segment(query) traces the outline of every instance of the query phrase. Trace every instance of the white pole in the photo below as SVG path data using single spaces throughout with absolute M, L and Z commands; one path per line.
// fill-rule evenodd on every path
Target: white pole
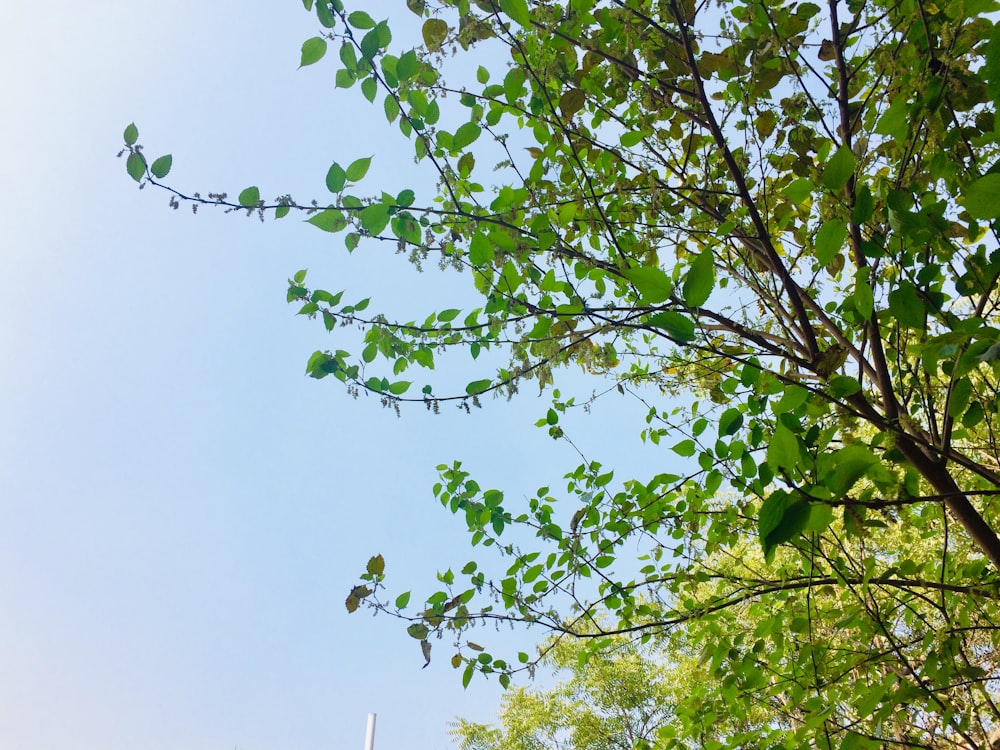
M 376 713 L 369 713 L 368 715 L 366 737 L 365 746 L 365 750 L 374 750 L 374 740 L 376 717 Z

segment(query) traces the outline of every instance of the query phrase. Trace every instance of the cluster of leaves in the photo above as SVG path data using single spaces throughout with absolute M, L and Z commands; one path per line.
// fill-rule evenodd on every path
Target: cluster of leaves
M 877 743 L 910 747 L 991 747 L 999 737 L 995 724 L 981 719 L 989 714 L 989 694 L 970 704 L 970 693 L 956 687 L 933 694 L 929 683 L 958 685 L 983 676 L 981 668 L 968 663 L 963 647 L 950 638 L 904 643 L 895 635 L 924 617 L 941 617 L 943 612 L 898 580 L 894 594 L 885 580 L 842 587 L 790 581 L 779 598 L 781 613 L 776 617 L 751 597 L 712 616 L 699 616 L 683 627 L 657 631 L 648 637 L 602 634 L 594 627 L 581 639 L 552 638 L 542 645 L 542 664 L 565 678 L 549 688 L 514 687 L 502 697 L 498 727 L 459 719 L 452 728 L 462 750 L 528 750 L 551 746 L 568 750 L 632 750 L 636 748 L 814 747 L 818 746 L 867 747 Z M 746 577 L 761 573 L 763 559 L 750 548 L 739 562 L 719 555 L 708 566 Z M 820 684 L 816 676 L 834 674 L 844 669 L 863 682 L 848 689 L 841 681 Z M 874 615 L 896 626 L 872 637 L 863 623 Z M 886 531 L 880 542 L 907 542 L 896 531 Z M 853 713 L 853 721 L 835 731 L 836 722 Z M 703 595 L 723 576 L 701 583 Z M 981 721 L 955 719 L 967 711 Z M 907 674 L 918 669 L 923 687 Z M 889 601 L 896 609 L 872 612 Z M 975 640 L 982 648 L 990 639 L 980 637 Z
M 453 724 L 452 732 L 461 750 L 522 750 L 566 747 L 575 750 L 632 750 L 650 746 L 659 732 L 676 719 L 674 709 L 697 684 L 694 660 L 668 651 L 662 640 L 642 646 L 618 636 L 603 650 L 590 656 L 583 641 L 550 642 L 543 663 L 564 678 L 547 690 L 521 687 L 505 692 L 499 711 L 500 727 L 460 719 Z
M 290 279 L 288 300 L 332 331 L 345 322 L 366 329 L 361 355 L 338 349 L 313 353 L 307 372 L 379 394 L 385 404 L 471 402 L 490 392 L 512 395 L 525 379 L 549 387 L 560 368 L 573 363 L 649 409 L 641 437 L 672 452 L 679 470 L 621 481 L 592 459 L 567 474 L 564 493 L 541 487 L 524 507 L 508 505 L 501 490 L 484 490 L 459 463 L 443 466 L 435 497 L 467 524 L 473 545 L 507 572 L 492 577 L 483 558 L 439 575 L 440 587 L 413 609 L 409 593 L 386 598 L 385 562 L 375 556 L 347 602 L 403 616 L 429 659 L 431 638 L 448 638 L 467 685 L 476 672 L 498 675 L 504 685 L 534 657 L 498 658 L 466 639 L 466 630 L 496 620 L 517 621 L 588 640 L 596 654 L 622 633 L 702 644 L 707 683 L 676 700 L 678 716 L 745 718 L 698 737 L 695 720 L 655 740 L 665 746 L 720 744 L 985 746 L 998 723 L 1000 516 L 1000 314 L 998 310 L 1000 187 L 1000 37 L 994 0 L 828 0 L 825 6 L 792 0 L 451 0 L 406 2 L 420 24 L 422 46 L 392 54 L 390 24 L 335 0 L 303 0 L 323 30 L 302 45 L 301 65 L 318 64 L 337 45 L 336 84 L 378 104 L 438 182 L 434 199 L 420 204 L 416 190 L 355 196 L 371 164 L 368 156 L 327 170 L 330 200 L 302 206 L 286 195 L 268 204 L 250 187 L 236 201 L 185 195 L 161 184 L 170 157 L 146 167 L 133 125 L 125 133 L 128 173 L 189 200 L 280 218 L 298 210 L 324 232 L 343 233 L 348 251 L 364 240 L 394 242 L 418 263 L 431 255 L 466 274 L 484 301 L 473 310 L 443 309 L 417 323 L 363 315 L 370 300 L 343 305 L 342 294 L 306 287 L 304 271 Z M 439 395 L 430 381 L 415 395 L 405 372 L 429 372 L 448 349 L 504 352 L 505 364 L 470 381 L 463 392 Z M 540 426 L 565 439 L 560 415 L 577 404 L 556 392 Z

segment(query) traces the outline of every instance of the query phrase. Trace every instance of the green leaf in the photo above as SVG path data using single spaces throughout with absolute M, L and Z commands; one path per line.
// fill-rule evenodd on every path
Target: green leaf
M 926 309 L 923 301 L 918 294 L 914 286 L 908 282 L 902 281 L 899 286 L 891 291 L 888 296 L 889 312 L 901 325 L 918 330 L 924 329 L 926 322 Z
M 240 206 L 249 208 L 258 206 L 260 201 L 260 194 L 259 190 L 255 185 L 242 190 L 238 197 L 238 202 Z
M 558 104 L 560 111 L 565 118 L 571 117 L 582 109 L 585 103 L 586 98 L 584 92 L 578 88 L 570 88 L 563 93 L 560 98 Z
M 395 605 L 397 609 L 403 609 L 407 606 L 411 596 L 411 592 L 407 591 L 400 595 L 395 599 Z
M 990 173 L 976 180 L 963 190 L 962 202 L 967 212 L 975 218 L 990 220 L 1000 218 L 1000 173 Z
M 755 127 L 759 135 L 763 138 L 768 138 L 774 131 L 777 122 L 777 118 L 774 112 L 765 109 L 759 113 L 755 121 Z
M 718 432 L 720 437 L 730 436 L 737 432 L 742 425 L 743 421 L 743 414 L 737 407 L 730 407 L 721 415 L 718 425 Z
M 873 313 L 874 307 L 874 297 L 872 288 L 866 279 L 862 277 L 863 270 L 859 272 L 858 277 L 855 282 L 855 290 L 853 296 L 854 305 L 861 317 L 865 319 L 869 319 Z
M 835 499 L 842 500 L 857 481 L 861 479 L 871 467 L 879 463 L 879 459 L 868 447 L 861 444 L 855 443 L 838 450 L 829 460 L 830 467 L 828 472 L 822 477 L 822 481 L 832 494 Z
M 695 337 L 695 325 L 691 319 L 674 311 L 666 311 L 651 315 L 647 320 L 648 324 L 663 331 L 671 338 L 683 343 L 691 342 Z
M 787 492 L 779 489 L 772 492 L 764 501 L 758 514 L 758 533 L 762 542 L 780 523 L 789 502 L 789 496 Z
M 477 81 L 482 84 L 484 84 L 488 82 L 490 75 L 488 70 L 484 66 L 480 65 L 477 70 Z
M 960 417 L 964 412 L 968 405 L 972 394 L 972 384 L 969 378 L 964 377 L 955 381 L 948 404 L 948 414 L 951 418 L 956 419 Z
M 377 24 L 375 31 L 377 35 L 380 48 L 387 48 L 393 38 L 387 21 L 383 20 Z
M 431 18 L 424 23 L 422 29 L 422 35 L 425 45 L 430 52 L 439 51 L 449 32 L 449 28 L 447 24 L 444 20 L 437 18 Z M 403 78 L 402 73 L 399 78 Z
M 825 186 L 835 192 L 843 189 L 853 174 L 856 163 L 855 157 L 851 149 L 842 145 L 835 153 L 824 168 L 822 178 Z
M 825 503 L 811 502 L 809 505 L 809 513 L 803 530 L 815 533 L 822 533 L 831 525 L 834 519 L 834 512 L 833 507 Z
M 656 304 L 666 301 L 670 296 L 673 290 L 673 283 L 669 276 L 659 268 L 651 266 L 639 266 L 631 268 L 623 269 L 622 273 L 636 288 L 640 295 L 642 304 Z
M 775 415 L 779 415 L 789 411 L 793 412 L 808 400 L 809 396 L 809 390 L 795 385 L 786 386 L 780 399 L 776 402 L 772 402 L 772 409 Z
M 363 30 L 373 28 L 377 25 L 368 13 L 359 10 L 351 13 L 347 16 L 347 20 L 348 24 L 357 29 Z
M 334 209 L 327 209 L 310 217 L 307 222 L 327 232 L 339 232 L 346 228 L 348 224 L 347 219 L 341 211 Z
M 314 64 L 323 58 L 326 53 L 328 44 L 326 39 L 318 36 L 306 40 L 301 46 L 300 68 Z
M 354 74 L 357 70 L 358 64 L 356 52 L 354 45 L 349 42 L 344 42 L 341 46 L 339 52 L 339 56 L 346 70 Z
M 864 224 L 870 220 L 874 213 L 874 199 L 868 184 L 862 184 L 856 191 L 856 200 L 855 205 L 852 211 L 852 223 L 859 225 Z
M 346 179 L 352 182 L 357 182 L 364 178 L 368 171 L 373 157 L 367 157 L 356 160 L 349 165 L 346 170 Z
M 423 237 L 418 221 L 408 214 L 397 215 L 391 217 L 391 224 L 393 233 L 399 238 L 413 245 L 422 245 Z
M 770 562 L 777 546 L 796 537 L 804 531 L 810 518 L 812 504 L 803 500 L 794 499 L 784 491 L 776 490 L 764 501 L 758 516 L 758 531 L 760 540 L 766 559 Z
M 483 393 L 490 389 L 492 382 L 490 379 L 484 379 L 471 382 L 467 385 L 465 390 L 468 395 L 474 395 Z
M 377 92 L 377 82 L 374 76 L 362 80 L 361 89 L 362 93 L 369 102 L 374 102 Z
M 824 222 L 817 233 L 815 243 L 816 257 L 821 266 L 827 266 L 831 261 L 843 248 L 847 238 L 847 226 L 842 220 L 833 218 Z
M 979 424 L 986 416 L 985 409 L 980 401 L 975 401 L 970 404 L 968 409 L 962 417 L 962 425 L 968 428 L 972 428 Z
M 391 93 L 385 96 L 383 104 L 384 104 L 384 110 L 387 121 L 390 123 L 394 122 L 399 115 L 400 111 L 399 104 Z
M 346 172 L 338 163 L 334 162 L 328 171 L 326 178 L 326 184 L 331 193 L 340 193 L 345 186 L 347 178 Z
M 628 131 L 620 136 L 620 142 L 623 147 L 630 148 L 641 142 L 645 136 L 641 131 Z
M 502 11 L 520 25 L 526 28 L 530 26 L 530 15 L 527 2 L 526 0 L 499 0 L 499 4 Z
M 488 238 L 483 232 L 478 232 L 472 236 L 469 246 L 469 262 L 474 266 L 479 267 L 484 266 L 491 262 L 494 256 L 494 252 L 493 247 Z
M 293 279 L 296 284 L 302 284 L 307 276 L 307 269 L 303 269 L 298 271 L 294 274 Z
M 421 69 L 421 64 L 414 51 L 410 50 L 400 56 L 397 64 L 396 71 L 398 77 L 402 82 L 410 79 Z
M 517 290 L 521 285 L 523 281 L 520 268 L 509 259 L 504 265 L 502 269 L 500 278 L 496 284 L 497 288 L 506 295 L 514 295 Z
M 382 204 L 374 204 L 364 208 L 359 212 L 358 217 L 362 227 L 370 234 L 374 236 L 381 234 L 388 224 L 390 219 L 389 206 Z
M 578 213 L 579 208 L 577 203 L 573 202 L 566 202 L 558 208 L 558 225 L 564 227 L 569 226 Z
M 798 205 L 803 203 L 815 191 L 816 187 L 813 182 L 805 178 L 798 178 L 785 187 L 782 192 L 792 203 Z
M 378 29 L 374 29 L 366 34 L 362 39 L 360 44 L 360 48 L 363 58 L 369 61 L 373 61 L 381 47 Z
M 800 450 L 798 439 L 780 420 L 775 427 L 770 443 L 767 448 L 767 461 L 771 466 L 792 471 L 798 466 L 800 459 Z
M 454 134 L 453 150 L 461 150 L 475 141 L 481 133 L 481 127 L 477 124 L 473 122 L 468 122 L 459 127 Z
M 138 136 L 138 131 L 137 127 L 133 122 L 125 128 L 123 135 L 126 146 L 132 146 L 137 142 Z
M 401 395 L 407 391 L 412 384 L 412 381 L 397 381 L 389 384 L 388 391 L 394 395 Z
M 708 300 L 715 283 L 714 258 L 711 249 L 707 249 L 696 257 L 689 270 L 683 285 L 683 293 L 685 304 L 689 307 L 700 307 Z
M 841 375 L 833 375 L 829 381 L 829 389 L 831 394 L 836 398 L 843 398 L 860 392 L 861 387 L 858 381 L 852 377 Z
M 336 25 L 336 20 L 331 11 L 329 3 L 325 0 L 321 0 L 315 4 L 315 8 L 318 20 L 326 28 L 332 28 Z
M 126 161 L 126 168 L 129 175 L 137 182 L 141 181 L 145 175 L 146 162 L 139 152 L 134 152 L 129 154 Z
M 696 444 L 694 440 L 688 439 L 680 442 L 675 445 L 672 450 L 679 455 L 683 457 L 690 457 L 694 455 L 696 451 Z
M 321 351 L 316 351 L 311 356 L 307 363 L 306 372 L 309 376 L 320 380 L 330 373 L 327 370 L 326 365 L 329 359 L 325 353 Z M 289 301 L 295 299 L 289 292 Z
M 908 105 L 904 98 L 897 96 L 876 123 L 875 132 L 882 135 L 890 136 L 899 144 L 904 143 L 908 135 L 909 125 Z
M 413 638 L 419 640 L 424 640 L 427 636 L 430 630 L 422 623 L 414 623 L 407 627 L 407 633 Z
M 150 171 L 156 179 L 161 179 L 169 173 L 172 165 L 172 156 L 168 154 L 160 157 L 155 160 L 150 167 Z
M 378 553 L 378 555 L 371 557 L 367 563 L 366 570 L 369 575 L 378 576 L 382 575 L 384 573 L 385 563 L 382 555 Z
M 335 75 L 335 86 L 339 88 L 350 88 L 356 81 L 356 76 L 352 71 L 345 69 L 339 69 Z

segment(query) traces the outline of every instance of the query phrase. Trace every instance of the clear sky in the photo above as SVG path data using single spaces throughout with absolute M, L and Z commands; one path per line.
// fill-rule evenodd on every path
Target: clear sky
M 578 457 L 531 425 L 546 409 L 529 387 L 514 403 L 490 402 L 469 417 L 447 409 L 439 418 L 412 407 L 400 419 L 370 399 L 351 400 L 336 383 L 303 376 L 310 352 L 337 345 L 320 323 L 298 318 L 284 300 L 288 276 L 306 266 L 315 284 L 422 318 L 446 299 L 468 300 L 468 280 L 434 271 L 420 275 L 384 245 L 346 255 L 343 243 L 293 218 L 265 224 L 216 211 L 170 210 L 165 193 L 137 190 L 116 157 L 124 126 L 135 120 L 148 157 L 173 153 L 170 181 L 186 191 L 238 190 L 255 183 L 267 198 L 289 191 L 301 202 L 323 194 L 328 163 L 376 154 L 366 186 L 400 190 L 412 149 L 357 92 L 334 92 L 332 63 L 297 71 L 299 47 L 318 27 L 299 2 L 56 2 L 9 4 L 0 31 L 5 113 L 0 119 L 0 538 L 0 747 L 22 750 L 264 750 L 362 747 L 367 712 L 379 713 L 376 748 L 446 748 L 447 722 L 457 715 L 486 721 L 499 700 L 497 683 L 477 680 L 464 692 L 443 642 L 425 671 L 416 644 L 390 618 L 345 613 L 343 600 L 371 553 L 383 553 L 392 582 L 429 592 L 435 570 L 473 558 L 459 522 L 437 506 L 430 492 L 438 463 L 462 458 L 484 485 L 503 487 L 516 500 L 575 466 Z M 620 430 L 621 403 L 610 402 L 582 423 L 576 436 L 600 458 L 627 471 L 657 454 L 637 451 L 639 422 Z M 379 1 L 363 7 L 379 17 Z

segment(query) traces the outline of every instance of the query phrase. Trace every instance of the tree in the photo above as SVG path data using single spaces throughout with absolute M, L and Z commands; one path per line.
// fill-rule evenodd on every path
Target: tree
M 553 642 L 543 662 L 566 677 L 549 689 L 516 688 L 504 694 L 500 709 L 500 727 L 459 720 L 453 724 L 452 731 L 460 750 L 535 750 L 539 748 L 557 748 L 569 750 L 629 750 L 655 739 L 658 730 L 670 722 L 674 706 L 681 702 L 684 690 L 691 686 L 690 672 L 666 665 L 672 659 L 665 649 L 637 645 L 619 636 L 612 646 L 588 659 L 583 641 Z
M 855 624 L 826 622 L 824 614 L 851 610 L 830 598 L 841 593 L 831 586 L 813 587 L 807 606 L 792 596 L 785 600 L 784 627 L 776 639 L 763 635 L 775 626 L 748 602 L 728 607 L 722 618 L 697 618 L 689 624 L 639 640 L 621 635 L 611 636 L 597 650 L 585 639 L 551 639 L 542 645 L 542 665 L 566 677 L 549 689 L 514 688 L 502 697 L 498 727 L 459 719 L 452 728 L 461 750 L 533 750 L 546 747 L 567 750 L 662 747 L 752 747 L 790 744 L 797 737 L 805 747 L 817 726 L 858 698 L 874 707 L 870 716 L 857 716 L 840 744 L 864 746 L 863 738 L 880 736 L 902 746 L 977 745 L 989 732 L 974 729 L 963 736 L 935 723 L 942 717 L 915 694 L 905 675 L 915 656 L 923 670 L 951 669 L 969 675 L 969 663 L 955 663 L 960 654 L 892 642 L 892 636 L 875 635 L 873 644 L 857 641 Z M 869 681 L 862 688 L 845 693 L 844 684 L 810 685 L 813 670 L 826 674 L 842 670 Z M 974 691 L 950 689 L 954 711 L 976 711 Z M 918 615 L 907 623 L 934 617 L 934 607 L 913 596 L 905 605 Z M 762 563 L 760 554 L 750 550 L 740 566 L 744 575 Z M 704 567 L 734 568 L 721 556 Z M 886 702 L 884 690 L 897 695 Z
M 394 321 L 293 275 L 287 299 L 332 331 L 346 323 L 366 329 L 359 357 L 339 348 L 312 354 L 306 372 L 378 394 L 385 404 L 478 405 L 486 394 L 512 396 L 528 379 L 550 389 L 561 367 L 576 363 L 615 393 L 640 400 L 649 410 L 641 436 L 688 460 L 683 471 L 620 480 L 594 459 L 570 471 L 563 498 L 543 487 L 523 508 L 480 486 L 460 465 L 442 466 L 437 500 L 464 519 L 480 555 L 411 609 L 409 593 L 387 596 L 384 557 L 375 555 L 346 602 L 403 616 L 427 655 L 431 638 L 452 637 L 466 684 L 478 670 L 508 683 L 533 657 L 502 658 L 472 647 L 464 634 L 479 624 L 506 619 L 585 639 L 595 654 L 616 634 L 650 639 L 674 632 L 705 646 L 710 682 L 682 708 L 767 706 L 774 717 L 727 744 L 987 746 L 998 725 L 1000 510 L 998 277 L 1000 39 L 993 0 L 850 0 L 843 2 L 644 0 L 407 0 L 420 25 L 423 45 L 394 54 L 389 23 L 335 0 L 304 0 L 323 30 L 302 46 L 301 64 L 313 65 L 338 46 L 337 86 L 360 89 L 413 144 L 415 158 L 435 176 L 438 191 L 424 201 L 415 190 L 356 196 L 371 160 L 330 165 L 325 182 L 333 198 L 302 205 L 286 194 L 268 204 L 254 186 L 237 198 L 187 196 L 162 183 L 171 157 L 146 162 L 133 125 L 125 132 L 128 174 L 172 193 L 171 200 L 215 204 L 277 219 L 297 211 L 323 231 L 344 232 L 348 251 L 369 240 L 395 242 L 418 263 L 432 256 L 468 276 L 484 301 L 475 310 L 441 309 L 421 322 Z M 402 373 L 432 373 L 443 351 L 503 352 L 504 365 L 447 394 L 428 381 L 417 396 Z M 584 402 L 551 389 L 552 405 L 539 425 L 565 440 L 560 415 Z

